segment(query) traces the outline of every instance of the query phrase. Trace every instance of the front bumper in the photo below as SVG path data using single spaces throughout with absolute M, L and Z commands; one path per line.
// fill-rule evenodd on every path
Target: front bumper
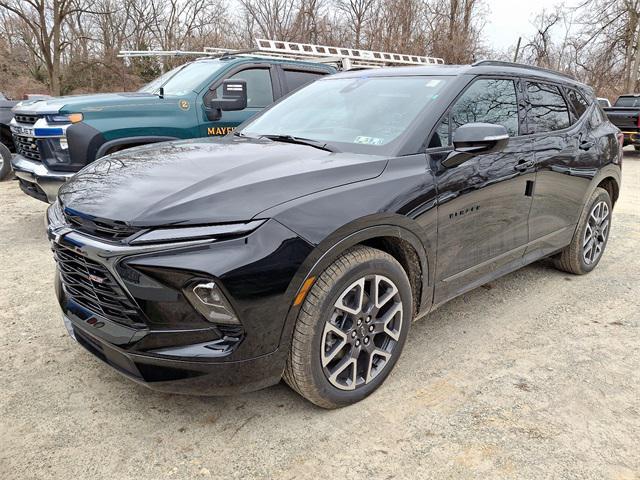
M 48 213 L 48 232 L 58 263 L 56 294 L 69 332 L 82 346 L 126 376 L 151 388 L 168 392 L 209 395 L 226 394 L 256 390 L 279 382 L 286 362 L 288 343 L 280 344 L 285 320 L 297 289 L 293 276 L 312 248 L 284 226 L 272 220 L 246 236 L 226 240 L 204 239 L 170 244 L 132 245 L 122 242 L 107 242 L 75 231 L 61 219 L 56 204 Z M 242 323 L 239 327 L 213 324 L 197 313 L 180 292 L 194 276 L 216 280 Z M 89 268 L 96 295 L 114 295 L 104 291 L 111 277 L 128 297 L 127 304 L 133 304 L 138 313 L 132 321 L 116 316 L 78 294 L 78 286 L 61 278 L 69 275 L 69 262 L 59 255 L 75 257 Z
M 50 170 L 41 162 L 28 159 L 20 155 L 14 155 L 11 161 L 12 167 L 16 176 L 20 182 L 21 189 L 27 194 L 39 200 L 50 203 L 55 201 L 59 188 L 76 173 L 74 172 L 55 172 Z
M 64 322 L 68 332 L 81 346 L 128 378 L 151 389 L 163 392 L 198 395 L 228 395 L 258 390 L 278 383 L 281 378 L 285 359 L 282 352 L 278 351 L 256 358 L 233 362 L 216 362 L 163 358 L 163 357 L 130 352 L 105 341 L 91 333 L 92 325 L 88 326 L 76 319 L 72 320 L 65 314 Z

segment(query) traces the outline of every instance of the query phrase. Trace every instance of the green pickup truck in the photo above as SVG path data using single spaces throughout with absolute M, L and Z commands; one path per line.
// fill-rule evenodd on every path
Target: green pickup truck
M 229 54 L 216 58 L 205 58 L 188 63 L 163 75 L 136 92 L 74 96 L 23 102 L 16 105 L 10 127 L 17 152 L 11 163 L 22 190 L 29 195 L 42 201 L 53 202 L 61 185 L 83 167 L 101 157 L 123 149 L 145 144 L 188 138 L 225 135 L 265 107 L 292 91 L 322 76 L 336 72 L 335 67 L 320 63 L 254 56 Z M 244 89 L 241 96 L 237 96 L 238 88 Z

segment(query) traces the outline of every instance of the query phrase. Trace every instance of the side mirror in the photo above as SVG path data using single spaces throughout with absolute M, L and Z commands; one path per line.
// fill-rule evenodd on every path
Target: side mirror
M 506 147 L 509 137 L 507 130 L 503 125 L 499 125 L 486 123 L 469 123 L 459 127 L 453 134 L 453 139 L 454 151 L 450 153 L 442 163 L 444 167 L 451 168 L 459 165 L 479 154 L 483 154 L 497 152 L 502 150 Z
M 245 80 L 232 80 L 228 79 L 223 81 L 222 86 L 222 98 L 213 98 L 207 101 L 206 108 L 208 120 L 219 120 L 222 111 L 236 111 L 245 109 L 247 106 L 247 86 Z

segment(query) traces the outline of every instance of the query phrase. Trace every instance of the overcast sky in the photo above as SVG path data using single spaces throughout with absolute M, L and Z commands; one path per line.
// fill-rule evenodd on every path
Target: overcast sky
M 519 36 L 525 38 L 531 36 L 535 31 L 531 24 L 544 7 L 550 11 L 557 4 L 562 3 L 567 6 L 575 5 L 575 0 L 568 0 L 563 2 L 558 0 L 485 0 L 489 8 L 488 22 L 484 30 L 484 36 L 487 40 L 488 46 L 497 50 L 505 50 L 512 46 L 515 47 Z

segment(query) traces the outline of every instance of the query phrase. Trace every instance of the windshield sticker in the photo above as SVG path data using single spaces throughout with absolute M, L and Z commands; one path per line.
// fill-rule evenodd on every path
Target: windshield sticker
M 430 79 L 426 84 L 426 86 L 432 88 L 437 87 L 441 82 L 442 84 L 442 80 L 436 79 Z
M 384 142 L 384 140 L 380 138 L 363 136 L 359 136 L 355 138 L 354 143 L 372 145 L 382 145 Z

